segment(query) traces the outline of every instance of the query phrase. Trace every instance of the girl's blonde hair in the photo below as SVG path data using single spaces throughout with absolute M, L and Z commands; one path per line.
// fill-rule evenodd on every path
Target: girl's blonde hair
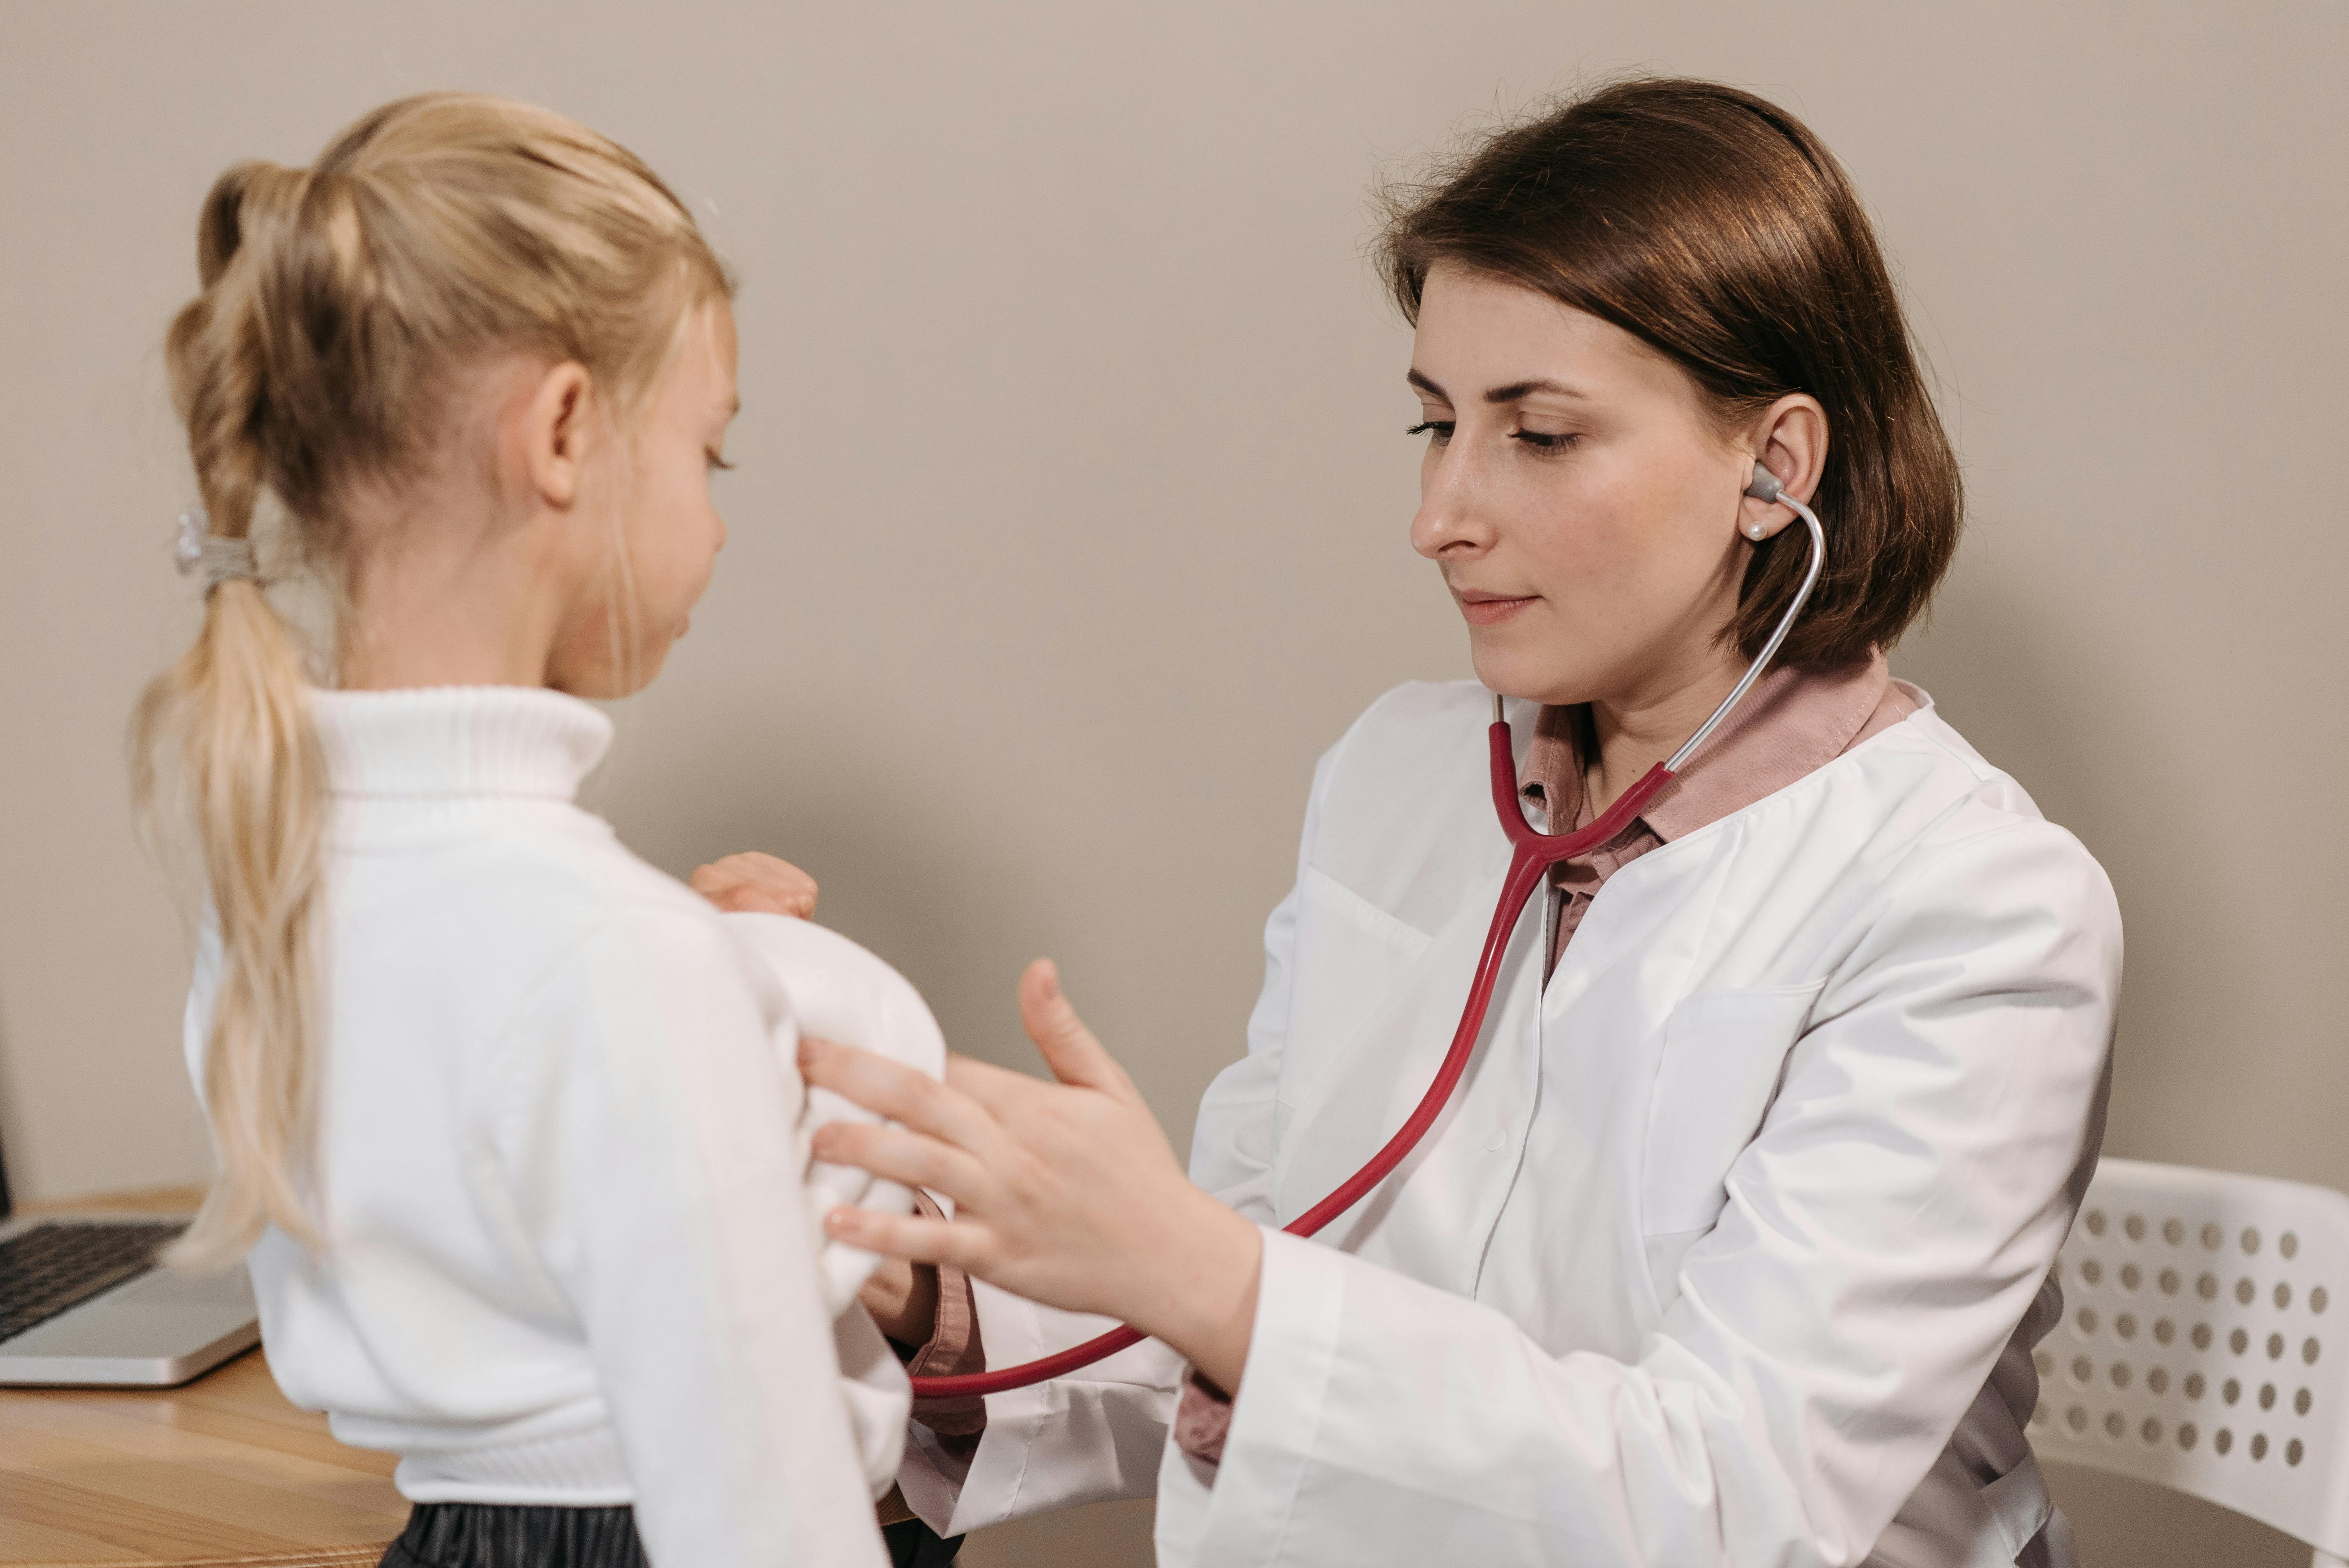
M 347 531 L 340 504 L 356 485 L 399 484 L 429 466 L 454 379 L 472 361 L 515 351 L 585 366 L 607 409 L 631 407 L 657 379 L 698 308 L 731 294 L 731 280 L 681 202 L 639 159 L 613 142 L 545 108 L 487 96 L 435 93 L 385 105 L 351 126 L 306 170 L 248 161 L 226 170 L 205 199 L 197 233 L 201 293 L 179 312 L 167 335 L 167 365 L 212 535 L 248 540 L 264 494 L 282 511 L 285 552 L 337 583 Z M 272 1223 L 311 1244 L 316 1099 L 314 915 L 319 902 L 325 768 L 306 707 L 305 643 L 254 580 L 231 578 L 210 589 L 195 645 L 144 692 L 133 732 L 135 795 L 150 824 L 167 771 L 195 830 L 222 961 L 205 1064 L 204 1096 L 220 1165 L 206 1202 L 175 1254 L 187 1264 L 229 1262 Z

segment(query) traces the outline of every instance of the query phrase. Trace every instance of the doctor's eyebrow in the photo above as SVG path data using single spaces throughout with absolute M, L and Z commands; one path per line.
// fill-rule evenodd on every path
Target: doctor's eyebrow
M 1546 393 L 1582 401 L 1590 401 L 1588 394 L 1572 385 L 1547 378 L 1532 378 L 1489 389 L 1483 396 L 1488 404 L 1499 405 L 1515 402 L 1535 393 Z
M 1591 400 L 1588 394 L 1568 384 L 1547 378 L 1531 378 L 1488 389 L 1483 396 L 1485 402 L 1494 405 L 1512 403 L 1536 393 L 1547 393 L 1582 401 Z M 1416 369 L 1411 369 L 1405 378 L 1410 385 L 1447 402 L 1453 401 L 1450 396 L 1440 385 Z

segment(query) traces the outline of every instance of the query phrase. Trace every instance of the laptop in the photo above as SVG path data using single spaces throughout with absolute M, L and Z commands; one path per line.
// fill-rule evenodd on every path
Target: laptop
M 207 1275 L 189 1275 L 158 1266 L 157 1254 L 190 1223 L 188 1214 L 65 1215 L 12 1219 L 4 1162 L 0 1158 L 0 1385 L 166 1387 L 185 1383 L 255 1345 L 261 1335 L 247 1271 L 242 1265 Z

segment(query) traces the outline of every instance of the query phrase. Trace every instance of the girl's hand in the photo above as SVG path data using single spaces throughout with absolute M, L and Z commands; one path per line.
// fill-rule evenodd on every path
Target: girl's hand
M 819 892 L 815 880 L 800 869 L 775 857 L 754 851 L 734 854 L 698 868 L 688 879 L 690 887 L 724 911 L 769 913 L 802 919 L 812 918 Z
M 854 1245 L 913 1262 L 949 1264 L 1001 1287 L 1056 1307 L 1112 1315 L 1173 1346 L 1219 1387 L 1236 1393 L 1252 1329 L 1261 1242 L 1255 1226 L 1190 1182 L 1133 1084 L 1082 1024 L 1059 988 L 1053 965 L 1040 960 L 1021 979 L 1020 999 L 1024 1023 L 1059 1081 L 1050 1084 L 959 1056 L 950 1056 L 944 1083 L 863 1051 L 812 1038 L 802 1041 L 801 1064 L 806 1078 L 903 1125 L 827 1124 L 815 1134 L 814 1155 L 951 1196 L 957 1208 L 953 1222 L 843 1207 L 827 1218 L 830 1233 Z
M 938 1276 L 935 1266 L 911 1264 L 900 1259 L 885 1259 L 862 1288 L 859 1298 L 884 1335 L 898 1343 L 918 1348 L 929 1341 L 935 1334 L 938 1296 Z

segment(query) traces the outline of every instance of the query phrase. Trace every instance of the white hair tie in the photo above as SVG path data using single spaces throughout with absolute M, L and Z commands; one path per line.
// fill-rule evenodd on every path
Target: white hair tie
M 200 505 L 186 509 L 179 517 L 175 561 L 181 576 L 202 571 L 206 593 L 224 580 L 260 580 L 251 540 L 213 537 L 209 531 L 209 512 Z

